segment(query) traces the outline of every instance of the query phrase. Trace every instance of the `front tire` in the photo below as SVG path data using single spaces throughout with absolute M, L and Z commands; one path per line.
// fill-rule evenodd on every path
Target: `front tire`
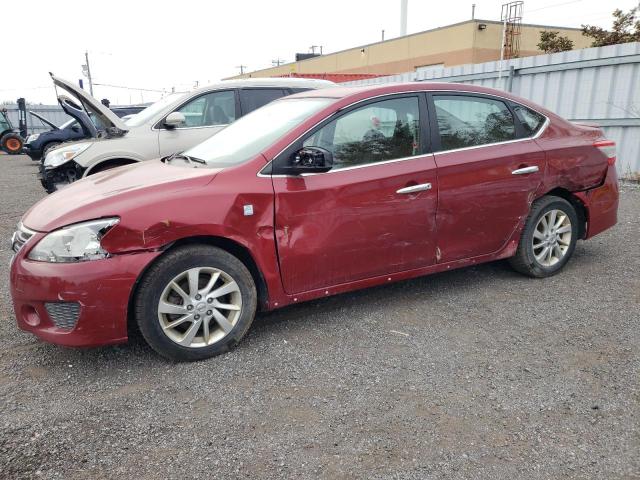
M 574 207 L 565 199 L 553 196 L 544 196 L 533 203 L 528 217 L 515 255 L 509 260 L 512 267 L 520 273 L 537 278 L 543 278 L 551 276 L 557 273 L 564 267 L 571 257 L 575 249 L 579 231 L 578 224 L 579 220 Z
M 192 361 L 205 359 L 227 352 L 237 344 L 247 332 L 254 318 L 257 304 L 257 294 L 253 278 L 243 263 L 231 254 L 218 248 L 204 245 L 191 245 L 177 248 L 168 252 L 146 272 L 139 285 L 135 298 L 135 317 L 141 333 L 149 345 L 162 356 L 175 361 Z
M 48 153 L 61 145 L 61 142 L 60 142 L 52 141 L 54 142 L 47 143 L 43 149 L 42 152 L 41 160 L 44 161 Z

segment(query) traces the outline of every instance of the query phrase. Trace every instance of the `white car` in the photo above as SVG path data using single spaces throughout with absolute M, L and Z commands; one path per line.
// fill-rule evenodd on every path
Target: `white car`
M 278 98 L 303 91 L 336 86 L 332 81 L 292 78 L 250 79 L 221 82 L 186 93 L 174 93 L 151 105 L 125 122 L 94 98 L 72 83 L 52 75 L 54 84 L 74 96 L 81 104 L 96 128 L 95 138 L 72 143 L 66 143 L 48 152 L 41 167 L 40 179 L 45 189 L 50 193 L 83 177 L 115 167 L 166 156 L 183 151 L 203 141 L 240 117 Z

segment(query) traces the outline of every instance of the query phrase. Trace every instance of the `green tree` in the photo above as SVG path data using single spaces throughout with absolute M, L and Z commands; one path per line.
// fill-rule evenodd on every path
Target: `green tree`
M 597 47 L 616 44 L 640 41 L 640 16 L 638 16 L 638 8 L 636 7 L 626 13 L 617 8 L 613 13 L 614 20 L 612 30 L 608 31 L 600 27 L 587 25 L 582 25 L 582 34 L 594 39 L 592 46 Z
M 538 48 L 546 53 L 555 53 L 574 49 L 574 42 L 567 37 L 559 35 L 559 31 L 540 31 L 540 42 L 537 44 Z

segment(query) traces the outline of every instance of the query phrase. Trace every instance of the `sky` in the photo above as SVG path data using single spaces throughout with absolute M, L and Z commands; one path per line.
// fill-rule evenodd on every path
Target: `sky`
M 4 0 L 2 4 L 2 36 L 21 57 L 9 70 L 6 60 L 0 68 L 0 101 L 12 101 L 21 96 L 34 103 L 56 104 L 55 94 L 48 72 L 76 82 L 81 78 L 85 51 L 88 51 L 96 98 L 109 98 L 114 105 L 155 101 L 175 87 L 176 91 L 186 91 L 239 73 L 238 65 L 245 65 L 248 71 L 269 67 L 273 60 L 293 61 L 296 52 L 308 52 L 311 45 L 322 45 L 324 54 L 378 41 L 384 28 L 386 40 L 398 36 L 400 24 L 400 0 L 286 0 L 258 1 L 182 0 L 170 2 L 162 0 L 111 0 L 107 2 L 66 0 L 61 10 L 59 2 L 48 0 L 29 0 L 27 9 L 24 2 Z M 638 0 L 525 0 L 523 23 L 580 27 L 582 23 L 611 27 L 611 13 L 616 8 L 628 10 L 639 4 Z M 408 34 L 471 19 L 471 3 L 476 3 L 476 19 L 499 20 L 502 0 L 408 0 Z

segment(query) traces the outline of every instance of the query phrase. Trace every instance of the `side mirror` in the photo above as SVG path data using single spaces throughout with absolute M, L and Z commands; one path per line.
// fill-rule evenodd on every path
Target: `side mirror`
M 185 124 L 186 123 L 186 119 L 184 114 L 176 111 L 171 113 L 165 118 L 164 123 L 165 127 L 172 129 Z
M 333 165 L 333 157 L 331 152 L 321 147 L 310 146 L 301 149 L 294 153 L 291 158 L 286 170 L 293 174 L 310 173 L 320 173 L 329 171 Z
M 71 130 L 77 133 L 78 131 L 79 133 L 81 129 L 79 125 L 73 125 L 71 128 Z

